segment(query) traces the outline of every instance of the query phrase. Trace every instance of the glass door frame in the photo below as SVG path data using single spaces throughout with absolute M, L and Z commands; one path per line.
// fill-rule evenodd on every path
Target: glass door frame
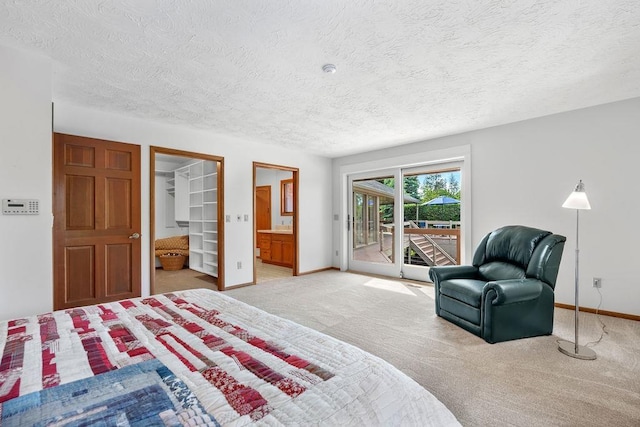
M 390 263 L 378 263 L 354 259 L 354 229 L 355 225 L 354 210 L 354 191 L 353 182 L 365 179 L 374 179 L 392 177 L 395 183 L 399 182 L 401 171 L 402 170 L 395 168 L 363 173 L 351 174 L 347 177 L 348 185 L 348 203 L 347 214 L 348 222 L 347 226 L 349 231 L 347 236 L 348 242 L 347 249 L 349 270 L 364 272 L 394 277 L 399 277 L 401 272 L 402 260 L 398 251 L 394 249 L 395 259 Z M 403 214 L 402 204 L 398 205 L 397 200 L 403 200 L 402 191 L 402 186 L 394 185 L 394 219 L 393 226 L 396 230 L 402 226 Z M 402 233 L 394 233 L 392 244 L 394 248 L 398 248 L 398 243 L 402 237 Z M 363 233 L 368 233 L 369 231 L 367 224 L 363 224 Z M 363 211 L 368 209 L 366 203 L 363 203 Z M 374 203 L 374 209 L 379 210 L 378 203 Z M 364 201 L 368 199 L 365 196 Z
M 384 150 L 377 156 L 367 156 L 360 162 L 351 159 L 347 162 L 338 161 L 336 166 L 337 172 L 338 199 L 334 199 L 339 207 L 339 213 L 334 213 L 334 220 L 337 226 L 336 236 L 335 256 L 341 272 L 351 270 L 384 275 L 391 277 L 402 277 L 402 260 L 396 260 L 392 267 L 382 268 L 369 268 L 370 263 L 360 263 L 355 265 L 351 262 L 352 228 L 352 179 L 358 179 L 383 175 L 394 176 L 397 182 L 402 182 L 402 169 L 435 165 L 442 166 L 447 163 L 454 162 L 462 162 L 461 170 L 461 187 L 463 191 L 461 201 L 461 222 L 464 232 L 461 238 L 461 258 L 460 263 L 464 264 L 472 258 L 472 219 L 471 145 L 464 145 L 430 150 L 413 144 L 413 150 L 401 150 L 397 156 L 388 155 L 394 151 Z M 396 224 L 403 215 L 402 204 L 395 203 L 394 217 Z M 397 247 L 401 247 L 401 233 L 396 233 Z M 400 189 L 396 188 L 396 200 L 403 200 Z M 429 281 L 428 276 L 423 271 L 418 280 Z

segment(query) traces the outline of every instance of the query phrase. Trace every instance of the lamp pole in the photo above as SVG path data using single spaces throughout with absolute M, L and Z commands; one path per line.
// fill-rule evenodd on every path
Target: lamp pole
M 574 339 L 575 346 L 574 350 L 575 354 L 579 353 L 578 335 L 579 327 L 579 213 L 580 209 L 576 209 L 576 238 L 575 261 L 575 324 L 575 341 Z
M 591 209 L 584 189 L 584 185 L 581 180 L 562 206 L 562 207 L 576 209 L 576 237 L 575 260 L 575 271 L 574 275 L 575 279 L 575 337 L 573 343 L 565 340 L 559 340 L 558 345 L 559 351 L 568 356 L 585 360 L 592 360 L 596 359 L 596 352 L 585 346 L 580 346 L 578 342 L 579 324 L 579 211 L 582 209 Z

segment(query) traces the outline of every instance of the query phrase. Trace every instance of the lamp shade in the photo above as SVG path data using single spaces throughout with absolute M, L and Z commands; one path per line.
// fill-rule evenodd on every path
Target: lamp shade
M 565 201 L 562 206 L 564 208 L 587 210 L 591 209 L 586 193 L 584 189 L 584 185 L 581 179 L 575 189 L 568 197 Z

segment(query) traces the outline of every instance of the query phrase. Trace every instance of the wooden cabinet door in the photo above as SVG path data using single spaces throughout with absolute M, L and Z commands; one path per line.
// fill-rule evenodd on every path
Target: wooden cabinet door
M 53 237 L 54 245 L 54 310 L 62 309 L 141 296 L 141 253 L 140 146 L 56 133 L 54 137 L 53 191 L 54 217 Z
M 271 261 L 272 257 L 271 252 L 271 235 L 263 233 L 258 233 L 258 237 L 260 252 L 260 258 L 264 261 Z
M 271 260 L 278 263 L 282 263 L 282 243 L 284 243 L 280 240 L 277 240 L 275 236 L 272 237 L 271 246 Z
M 287 239 L 282 242 L 282 262 L 288 266 L 292 266 L 293 262 L 293 244 L 292 239 Z

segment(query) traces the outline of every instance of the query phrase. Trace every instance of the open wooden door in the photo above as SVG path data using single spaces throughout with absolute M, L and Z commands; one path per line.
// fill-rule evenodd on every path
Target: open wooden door
M 255 210 L 256 220 L 255 241 L 259 245 L 258 230 L 270 230 L 272 226 L 271 219 L 271 186 L 257 186 L 255 190 L 256 198 L 256 205 Z
M 62 309 L 141 296 L 141 231 L 140 146 L 135 145 L 55 133 L 53 144 L 53 184 L 54 224 L 53 234 L 54 250 L 54 310 Z

